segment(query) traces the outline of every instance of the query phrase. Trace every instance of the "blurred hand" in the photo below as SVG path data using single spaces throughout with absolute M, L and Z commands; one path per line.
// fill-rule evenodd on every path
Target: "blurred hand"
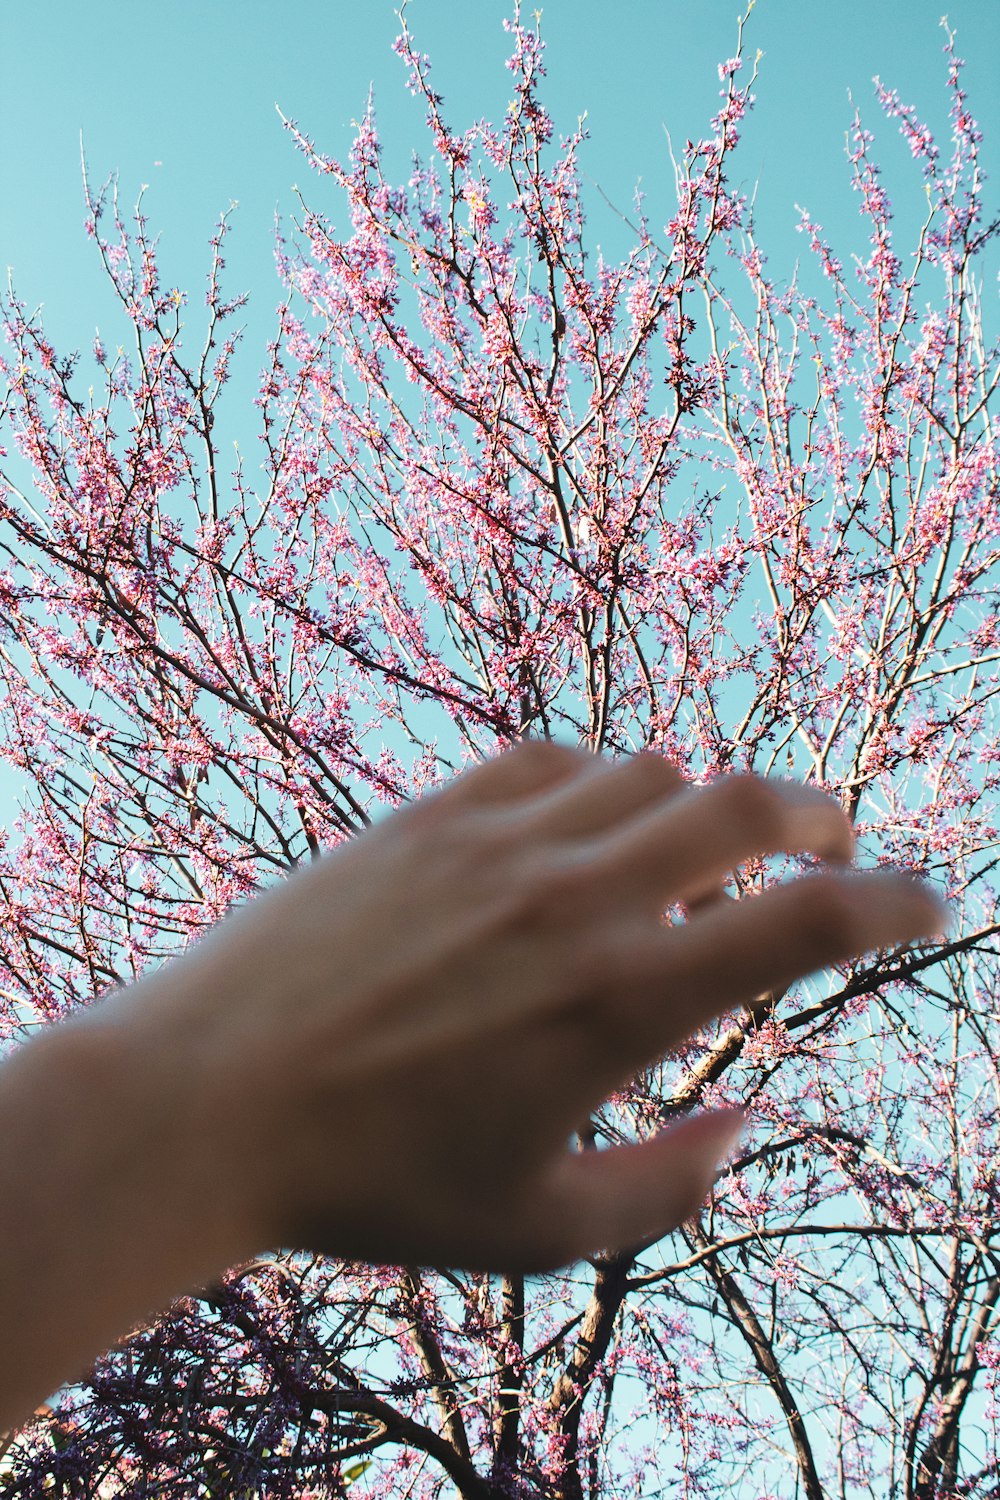
M 802 851 L 843 865 L 853 854 L 851 828 L 837 801 L 798 784 L 733 775 L 695 789 L 663 758 L 650 752 L 614 762 L 553 742 L 530 741 L 470 770 L 305 868 L 227 918 L 162 973 L 158 1002 L 134 1006 L 135 1040 L 174 1061 L 178 1089 L 217 1097 L 206 1149 L 237 1197 L 248 1243 L 314 1249 L 345 1259 L 533 1272 L 666 1233 L 698 1209 L 743 1120 L 737 1112 L 704 1113 L 682 1121 L 649 1142 L 597 1152 L 572 1151 L 569 1136 L 608 1095 L 721 1012 L 832 963 L 942 931 L 946 910 L 926 888 L 899 873 L 834 870 L 805 876 L 741 902 L 712 901 L 732 870 L 750 857 Z M 661 913 L 674 902 L 686 903 L 688 921 L 667 927 Z

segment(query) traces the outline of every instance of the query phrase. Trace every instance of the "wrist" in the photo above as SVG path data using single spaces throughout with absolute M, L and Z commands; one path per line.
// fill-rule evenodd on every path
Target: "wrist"
M 137 1225 L 160 1238 L 160 1276 L 176 1285 L 171 1297 L 213 1278 L 255 1251 L 247 1166 L 254 1154 L 238 1112 L 243 1094 L 230 1085 L 227 1061 L 216 1056 L 198 1021 L 205 1008 L 204 977 L 193 973 L 185 956 L 60 1026 L 67 1065 L 76 1075 L 86 1103 L 111 1101 L 114 1128 L 105 1130 L 105 1168 L 112 1162 L 120 1175 L 121 1195 L 132 1206 Z
M 238 1176 L 218 1124 L 220 1112 L 194 1050 L 171 1030 L 169 1010 L 140 985 L 34 1037 L 0 1066 L 0 1192 L 6 1228 L 0 1239 L 0 1322 L 4 1328 L 5 1357 L 0 1375 L 0 1426 L 15 1424 L 64 1381 L 77 1380 L 101 1353 L 161 1313 L 176 1296 L 194 1292 L 258 1250 L 241 1207 Z

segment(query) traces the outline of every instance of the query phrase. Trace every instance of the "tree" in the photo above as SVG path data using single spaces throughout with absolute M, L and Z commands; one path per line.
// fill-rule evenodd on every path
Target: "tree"
M 129 228 L 109 185 L 87 194 L 89 228 L 131 331 L 131 353 L 95 344 L 96 397 L 13 292 L 7 297 L 2 506 L 3 751 L 31 792 L 1 853 L 3 1029 L 7 1047 L 160 962 L 257 889 L 369 825 L 373 802 L 396 806 L 521 736 L 562 736 L 615 756 L 656 748 L 698 780 L 739 769 L 808 779 L 837 793 L 854 821 L 862 859 L 898 862 L 945 887 L 957 917 L 949 939 L 913 951 L 880 953 L 786 994 L 766 994 L 610 1099 L 579 1138 L 580 1150 L 641 1137 L 697 1105 L 746 1104 L 752 1118 L 743 1146 L 700 1217 L 666 1240 L 535 1279 L 470 1277 L 445 1268 L 345 1266 L 288 1248 L 241 1267 L 132 1334 L 7 1445 L 6 1495 L 425 1496 L 578 1500 L 622 1494 L 932 1497 L 1000 1495 L 993 1380 L 1000 1359 L 997 1131 L 1000 1120 L 995 894 L 1000 525 L 992 405 L 1000 366 L 984 324 L 979 266 L 999 227 L 984 219 L 979 143 L 948 31 L 951 156 L 893 91 L 876 86 L 923 176 L 927 212 L 915 251 L 901 253 L 869 133 L 856 115 L 847 155 L 871 247 L 849 273 L 808 212 L 800 220 L 813 261 L 787 285 L 771 277 L 730 170 L 755 78 L 739 36 L 708 138 L 685 146 L 667 226 L 637 195 L 628 256 L 612 265 L 588 251 L 577 167 L 583 125 L 558 144 L 542 100 L 542 41 L 513 11 L 513 103 L 500 126 L 453 131 L 404 21 L 398 47 L 434 143 L 404 188 L 387 182 L 370 107 L 344 166 L 288 126 L 320 179 L 347 203 L 349 230 L 304 203 L 295 238 L 277 240 L 285 295 L 259 390 L 262 479 L 227 461 L 218 418 L 238 336 L 223 285 L 226 214 L 214 239 L 206 341 L 191 354 L 185 294 L 166 287 L 140 202 Z M 758 863 L 734 872 L 731 899 L 747 898 L 783 872 Z M 437 712 L 448 753 L 413 723 L 417 703 Z

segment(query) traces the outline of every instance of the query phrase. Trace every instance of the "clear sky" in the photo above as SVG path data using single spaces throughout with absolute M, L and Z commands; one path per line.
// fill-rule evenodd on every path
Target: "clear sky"
M 96 254 L 84 237 L 78 152 L 81 129 L 95 183 L 117 168 L 126 206 L 144 182 L 150 225 L 163 230 L 164 279 L 196 288 L 208 264 L 207 240 L 218 212 L 236 198 L 240 205 L 229 250 L 234 283 L 254 290 L 247 344 L 266 329 L 279 294 L 270 253 L 274 210 L 294 211 L 294 182 L 319 206 L 319 192 L 274 109 L 276 102 L 329 152 L 345 155 L 370 84 L 374 85 L 378 122 L 404 178 L 411 146 L 424 147 L 421 109 L 405 90 L 403 65 L 391 51 L 399 0 L 245 0 L 238 5 L 202 0 L 103 0 L 4 1 L 2 15 L 4 145 L 0 154 L 0 266 L 13 266 L 16 286 L 31 305 L 44 301 L 51 334 L 88 344 L 105 301 Z M 923 110 L 931 126 L 944 127 L 942 0 L 758 0 L 747 27 L 748 51 L 763 48 L 756 110 L 747 129 L 737 174 L 749 188 L 758 179 L 759 237 L 791 267 L 804 242 L 794 231 L 794 202 L 806 204 L 828 230 L 855 213 L 843 153 L 851 90 L 877 135 L 891 181 L 909 185 L 913 214 L 924 207 L 919 172 L 872 97 L 874 73 Z M 718 101 L 717 64 L 734 51 L 740 0 L 546 0 L 542 8 L 550 110 L 565 132 L 586 109 L 592 138 L 582 158 L 583 170 L 624 208 L 640 175 L 652 201 L 672 183 L 663 126 L 677 140 L 704 135 Z M 501 26 L 510 0 L 412 0 L 406 15 L 456 126 L 503 112 L 509 96 L 508 39 Z M 987 134 L 987 166 L 1000 145 L 1000 3 L 996 0 L 953 0 L 949 12 L 974 110 Z

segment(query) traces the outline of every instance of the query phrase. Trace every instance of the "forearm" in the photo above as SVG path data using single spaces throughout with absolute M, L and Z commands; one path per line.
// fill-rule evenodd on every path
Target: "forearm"
M 63 1382 L 78 1379 L 104 1350 L 165 1308 L 173 1298 L 213 1279 L 256 1248 L 243 1243 L 219 1177 L 224 1165 L 213 1158 L 209 1115 L 198 1116 L 198 1089 L 189 1089 L 181 1054 L 156 1035 L 136 1040 L 136 1012 L 125 1010 L 111 1021 L 59 1024 L 24 1045 L 0 1069 L 0 1430 L 17 1425 Z

